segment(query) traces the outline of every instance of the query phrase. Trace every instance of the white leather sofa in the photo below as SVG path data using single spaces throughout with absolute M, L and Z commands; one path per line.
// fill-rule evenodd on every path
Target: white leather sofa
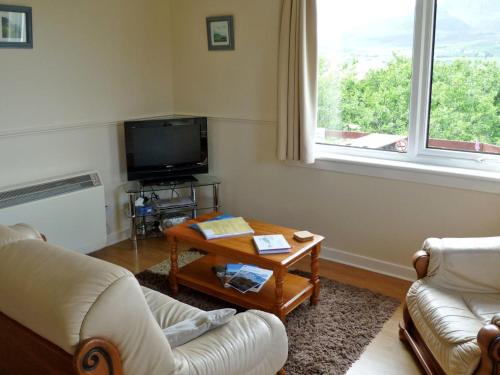
M 405 323 L 400 332 L 401 337 L 409 342 L 412 348 L 428 374 L 448 374 L 458 375 L 481 374 L 500 374 L 500 236 L 487 238 L 432 238 L 425 241 L 422 250 L 415 254 L 414 263 L 419 279 L 411 287 L 407 295 L 404 316 Z
M 0 363 L 0 373 L 29 373 L 27 362 L 37 360 L 37 373 L 57 373 L 58 364 L 49 359 L 52 354 L 61 358 L 60 368 L 69 365 L 63 361 L 65 354 L 73 364 L 73 374 L 89 374 L 100 371 L 98 367 L 107 367 L 106 373 L 133 375 L 205 374 L 221 375 L 226 374 L 275 374 L 282 368 L 287 358 L 288 344 L 284 326 L 278 318 L 268 313 L 252 310 L 235 315 L 229 323 L 206 333 L 194 340 L 172 350 L 161 329 L 186 319 L 194 317 L 202 311 L 154 291 L 140 286 L 133 274 L 122 267 L 46 243 L 37 231 L 25 225 L 18 225 L 13 227 L 0 226 L 0 350 L 5 356 Z M 96 338 L 100 339 L 96 345 L 92 344 Z M 27 343 L 19 342 L 26 336 Z

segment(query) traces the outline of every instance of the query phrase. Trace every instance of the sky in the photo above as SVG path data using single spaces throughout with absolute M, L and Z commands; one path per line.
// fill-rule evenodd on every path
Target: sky
M 320 36 L 327 34 L 331 35 L 336 31 L 341 30 L 345 32 L 355 30 L 360 27 L 364 28 L 368 25 L 374 22 L 379 22 L 388 20 L 409 14 L 414 13 L 415 4 L 415 0 L 384 0 L 380 1 L 368 0 L 349 0 L 345 1 L 327 0 L 318 0 L 318 23 Z
M 318 37 L 320 54 L 334 55 L 343 49 L 341 41 L 343 35 L 365 34 L 370 35 L 374 32 L 381 31 L 389 26 L 393 25 L 395 21 L 408 18 L 404 16 L 413 16 L 415 8 L 415 0 L 383 0 L 379 1 L 367 0 L 350 0 L 346 1 L 328 0 L 318 0 Z

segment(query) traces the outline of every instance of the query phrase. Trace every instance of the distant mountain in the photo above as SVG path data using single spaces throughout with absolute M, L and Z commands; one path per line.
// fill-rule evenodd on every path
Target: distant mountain
M 498 32 L 500 23 L 500 0 L 441 0 L 438 4 L 438 17 L 443 8 L 453 17 L 459 19 L 467 24 L 477 32 Z
M 436 46 L 444 56 L 459 56 L 462 52 L 467 56 L 499 56 L 500 36 L 500 0 L 440 0 L 437 13 Z M 414 16 L 411 12 L 390 22 L 381 22 L 377 20 L 366 24 L 343 36 L 342 41 L 343 46 L 350 52 L 359 55 L 365 55 L 383 54 L 391 54 L 393 50 L 405 51 L 411 51 L 413 39 Z M 324 46 L 327 50 L 329 46 Z
M 437 22 L 436 26 L 440 34 L 441 32 L 452 33 L 457 33 L 461 34 L 466 33 L 470 33 L 472 30 L 471 26 L 467 23 L 460 19 L 453 16 L 446 10 L 442 11 L 438 10 L 437 15 Z
M 411 46 L 413 38 L 413 29 L 414 19 L 413 15 L 408 14 L 394 22 L 388 22 L 382 25 L 374 23 L 345 36 L 344 42 L 348 45 L 365 46 L 372 46 L 376 44 L 398 48 L 402 48 Z M 492 32 L 491 28 L 489 27 L 490 23 L 495 25 L 494 32 L 500 34 L 500 19 L 495 16 L 489 18 L 477 26 L 471 25 L 462 19 L 456 17 L 449 12 L 445 10 L 437 13 L 437 39 L 439 43 L 455 43 L 464 41 L 466 39 L 472 38 Z

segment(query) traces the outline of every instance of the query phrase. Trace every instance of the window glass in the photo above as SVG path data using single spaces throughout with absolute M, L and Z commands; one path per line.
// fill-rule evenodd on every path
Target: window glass
M 428 148 L 435 148 L 474 152 L 500 154 L 500 0 L 440 0 L 437 2 L 430 118 L 427 143 Z
M 411 60 L 414 22 L 415 0 L 386 0 L 382 1 L 364 0 L 334 1 L 330 0 L 318 0 L 318 34 L 319 56 L 318 79 L 318 125 L 316 136 L 317 143 L 401 152 L 407 152 L 412 64 Z

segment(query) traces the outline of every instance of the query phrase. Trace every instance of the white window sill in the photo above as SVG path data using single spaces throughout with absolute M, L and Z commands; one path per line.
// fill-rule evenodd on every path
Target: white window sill
M 500 194 L 500 173 L 480 170 L 451 167 L 404 161 L 381 159 L 334 153 L 322 153 L 316 154 L 316 161 L 314 164 L 288 163 L 291 165 L 324 170 L 382 178 L 399 180 L 432 185 Z

